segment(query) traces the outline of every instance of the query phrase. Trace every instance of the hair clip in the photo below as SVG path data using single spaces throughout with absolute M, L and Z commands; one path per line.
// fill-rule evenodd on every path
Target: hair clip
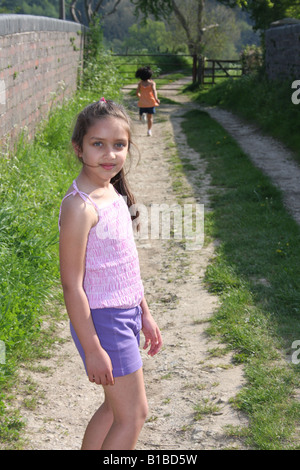
M 104 97 L 100 97 L 102 98 L 98 101 L 106 103 L 107 102 L 105 98 Z

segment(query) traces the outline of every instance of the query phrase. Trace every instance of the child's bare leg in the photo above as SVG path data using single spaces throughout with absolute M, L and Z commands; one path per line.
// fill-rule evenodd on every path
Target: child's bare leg
M 110 405 L 114 416 L 113 422 L 103 443 L 102 450 L 134 450 L 138 437 L 146 418 L 148 410 L 147 400 L 144 385 L 143 373 L 142 368 L 131 374 L 121 377 L 116 378 L 114 386 L 105 386 L 106 399 L 108 399 Z
M 149 114 L 148 112 L 147 116 L 148 126 L 148 130 L 149 132 L 152 128 L 153 122 L 153 114 Z
M 86 429 L 81 448 L 83 450 L 100 450 L 102 446 L 104 440 L 112 424 L 113 420 L 113 414 L 109 404 L 107 400 L 106 400 L 95 413 L 91 419 Z

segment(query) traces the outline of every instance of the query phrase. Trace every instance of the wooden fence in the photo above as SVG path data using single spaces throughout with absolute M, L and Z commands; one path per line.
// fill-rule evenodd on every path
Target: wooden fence
M 204 58 L 206 59 L 199 60 L 199 70 L 197 78 L 198 82 L 205 85 L 214 85 L 218 78 L 237 78 L 242 76 L 244 72 L 242 66 L 241 61 L 237 60 L 226 60 L 208 59 Z
M 224 78 L 228 77 L 235 78 L 240 77 L 243 73 L 242 65 L 240 60 L 228 60 L 208 59 L 195 55 L 158 54 L 113 54 L 112 57 L 123 58 L 117 65 L 119 72 L 123 77 L 125 83 L 131 83 L 134 81 L 136 69 L 141 66 L 148 65 L 153 69 L 155 79 L 159 84 L 159 76 L 161 71 L 164 74 L 171 73 L 175 71 L 179 71 L 192 78 L 193 83 L 198 83 L 206 85 L 211 85 L 215 84 L 218 78 Z M 177 63 L 179 59 L 183 60 L 181 64 Z

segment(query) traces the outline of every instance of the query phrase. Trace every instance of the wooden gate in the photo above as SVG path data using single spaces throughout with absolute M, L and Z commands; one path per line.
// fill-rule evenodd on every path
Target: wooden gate
M 193 55 L 169 54 L 112 54 L 112 60 L 116 60 L 116 66 L 119 72 L 123 76 L 125 86 L 136 82 L 135 73 L 138 67 L 147 65 L 151 67 L 154 73 L 154 77 L 158 85 L 163 75 L 170 73 L 179 72 L 187 76 L 191 76 L 193 83 L 197 83 L 207 85 L 213 85 L 217 82 L 219 78 L 228 78 L 226 77 L 236 78 L 242 76 L 243 72 L 241 61 L 237 60 L 226 60 L 208 59 L 201 56 Z
M 208 59 L 204 58 L 199 60 L 197 81 L 204 85 L 213 85 L 217 82 L 219 78 L 240 78 L 243 74 L 243 70 L 242 65 L 240 60 L 226 60 Z
M 142 66 L 150 66 L 153 71 L 153 77 L 159 86 L 161 80 L 162 81 L 166 79 L 162 76 L 173 73 L 178 72 L 187 76 L 192 76 L 192 69 L 193 59 L 191 55 L 177 54 L 158 54 L 146 53 L 144 54 L 112 54 L 112 60 L 115 60 L 115 64 L 119 72 L 123 79 L 125 87 L 133 83 L 137 83 L 137 79 L 135 77 L 136 69 Z

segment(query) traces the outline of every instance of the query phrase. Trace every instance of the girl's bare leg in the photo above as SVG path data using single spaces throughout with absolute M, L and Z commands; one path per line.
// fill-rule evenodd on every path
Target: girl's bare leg
M 111 409 L 106 399 L 100 407 L 95 413 L 91 419 L 86 429 L 81 448 L 83 450 L 100 450 L 113 421 L 113 414 Z
M 92 417 L 86 429 L 81 449 L 84 450 L 98 450 L 102 449 L 119 450 L 130 450 L 135 448 L 137 439 L 146 417 L 148 409 L 144 385 L 142 368 L 137 371 L 123 377 L 115 378 L 115 384 L 112 386 L 107 386 L 103 387 L 105 392 L 105 401 Z
M 113 414 L 113 422 L 100 449 L 104 450 L 134 450 L 138 437 L 146 418 L 148 410 L 147 401 L 144 384 L 143 373 L 142 368 L 131 374 L 122 377 L 116 378 L 114 386 L 105 386 L 105 395 Z

